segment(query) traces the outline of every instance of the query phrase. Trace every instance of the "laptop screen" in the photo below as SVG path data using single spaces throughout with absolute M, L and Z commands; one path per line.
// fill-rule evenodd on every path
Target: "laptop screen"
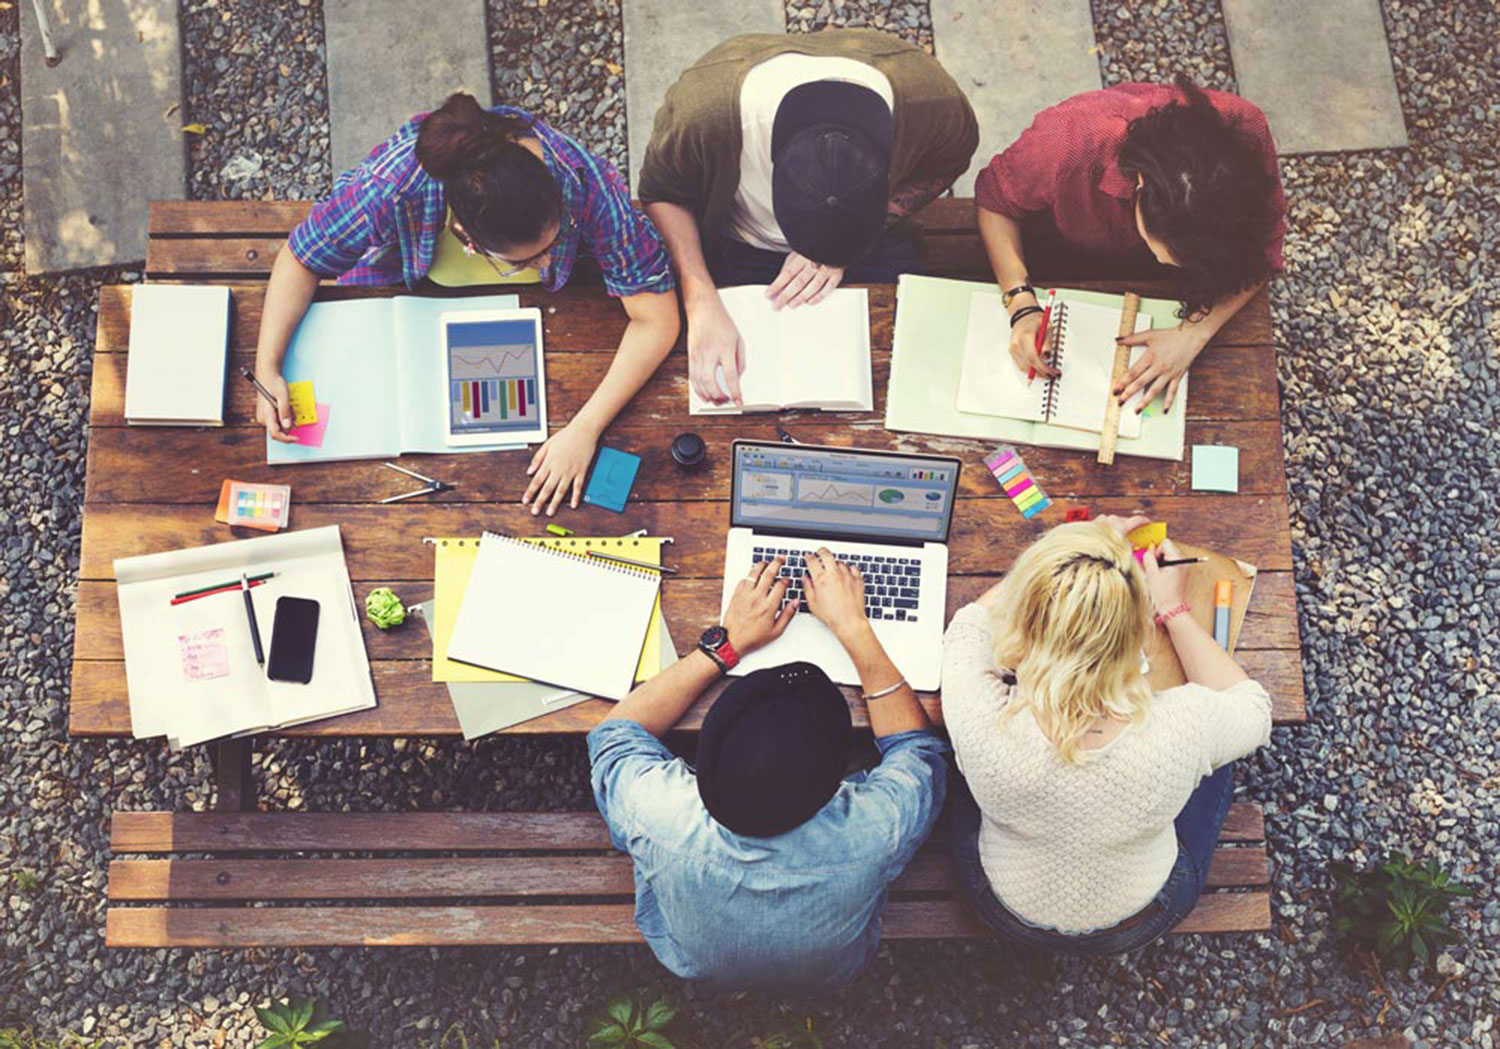
M 905 541 L 947 541 L 961 464 L 958 459 L 779 443 L 735 441 L 733 448 L 734 460 L 731 524 L 736 526 L 852 538 Z

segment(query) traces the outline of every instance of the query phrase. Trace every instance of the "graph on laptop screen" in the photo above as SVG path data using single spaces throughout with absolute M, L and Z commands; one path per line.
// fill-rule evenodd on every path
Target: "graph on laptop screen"
M 454 322 L 447 326 L 450 411 L 453 433 L 502 433 L 513 430 L 535 429 L 537 422 L 537 350 L 534 325 L 524 320 Z
M 942 540 L 947 533 L 957 481 L 958 465 L 930 459 L 799 447 L 797 446 L 736 446 L 733 524 L 740 526 L 911 540 Z

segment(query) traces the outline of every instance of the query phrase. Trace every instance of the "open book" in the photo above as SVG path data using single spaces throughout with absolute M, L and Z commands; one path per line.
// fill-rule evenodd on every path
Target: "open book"
M 454 446 L 447 443 L 443 405 L 449 401 L 438 318 L 447 313 L 515 308 L 519 301 L 513 294 L 457 298 L 403 295 L 391 297 L 315 302 L 309 307 L 290 344 L 282 366 L 286 381 L 312 380 L 317 402 L 329 408 L 329 419 L 321 447 L 267 440 L 267 461 L 273 465 L 298 462 L 393 458 L 406 453 L 447 454 L 517 448 L 515 443 Z
M 960 411 L 997 415 L 1099 433 L 1104 425 L 1120 321 L 1120 309 L 1109 306 L 1059 299 L 1052 310 L 1043 356 L 1062 374 L 1051 379 L 1038 376 L 1032 382 L 1017 368 L 1008 351 L 1008 317 L 999 297 L 988 293 L 974 293 L 971 298 L 957 405 Z M 1130 439 L 1140 435 L 1141 421 L 1133 402 L 1121 408 L 1119 436 Z M 1136 331 L 1150 328 L 1153 319 L 1144 312 L 1137 314 Z M 1131 352 L 1132 363 L 1145 349 L 1136 346 Z
M 870 411 L 873 405 L 870 351 L 870 331 L 867 295 L 865 288 L 839 288 L 818 304 L 774 310 L 763 285 L 722 289 L 719 294 L 744 343 L 744 369 L 740 376 L 743 408 L 728 402 L 719 406 L 703 400 L 690 389 L 690 413 L 695 415 L 769 411 L 791 408 L 809 408 L 840 411 Z M 717 377 L 721 390 L 726 388 L 721 372 Z

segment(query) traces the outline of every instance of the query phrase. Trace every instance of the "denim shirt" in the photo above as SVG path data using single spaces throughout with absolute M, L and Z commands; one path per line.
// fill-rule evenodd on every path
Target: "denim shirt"
M 930 731 L 911 731 L 876 740 L 883 758 L 874 769 L 848 776 L 832 799 L 806 823 L 773 839 L 737 835 L 715 822 L 701 802 L 693 769 L 637 722 L 619 718 L 601 723 L 588 736 L 594 794 L 616 847 L 634 860 L 637 925 L 659 961 L 679 977 L 739 988 L 806 990 L 851 980 L 875 954 L 888 887 L 924 841 L 943 805 L 949 745 Z

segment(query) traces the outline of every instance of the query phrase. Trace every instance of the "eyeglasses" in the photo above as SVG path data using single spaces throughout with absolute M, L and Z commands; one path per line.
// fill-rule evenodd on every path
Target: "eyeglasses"
M 479 254 L 489 263 L 499 277 L 509 278 L 535 267 L 538 262 L 549 254 L 573 229 L 572 217 L 564 210 L 560 219 L 557 233 L 544 249 L 523 260 L 506 259 L 483 248 L 455 221 L 450 221 L 449 228 L 469 254 Z

